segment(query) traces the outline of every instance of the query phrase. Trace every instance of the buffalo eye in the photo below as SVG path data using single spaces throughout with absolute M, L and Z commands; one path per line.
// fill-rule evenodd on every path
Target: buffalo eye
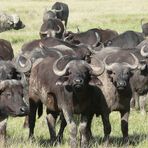
M 113 75 L 113 71 L 111 70 L 107 70 L 107 73 L 111 75 L 112 73 Z
M 9 92 L 7 92 L 6 95 L 9 99 L 11 97 L 11 93 Z

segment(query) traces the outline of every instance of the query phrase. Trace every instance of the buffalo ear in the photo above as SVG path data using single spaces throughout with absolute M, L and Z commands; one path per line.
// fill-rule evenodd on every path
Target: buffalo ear
M 81 42 L 78 40 L 73 40 L 72 43 L 76 45 L 79 45 Z
M 90 81 L 89 80 L 89 85 L 96 86 L 97 85 L 102 86 L 102 84 L 101 80 L 96 77 L 98 76 L 92 75 Z
M 61 86 L 61 85 L 65 86 L 68 85 L 68 77 L 64 76 L 65 77 L 59 77 L 61 78 L 57 79 L 56 84 L 56 86 Z
M 112 42 L 111 40 L 108 40 L 106 45 L 109 46 L 113 43 Z

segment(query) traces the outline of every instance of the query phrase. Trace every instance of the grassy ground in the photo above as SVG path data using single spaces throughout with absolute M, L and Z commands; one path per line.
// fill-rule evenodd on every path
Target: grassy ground
M 147 23 L 148 21 L 148 0 L 63 0 L 69 5 L 70 11 L 68 26 L 68 30 L 76 31 L 76 27 L 79 26 L 80 30 L 84 31 L 90 28 L 96 27 L 100 27 L 104 29 L 109 28 L 121 32 L 128 30 L 141 31 L 140 21 L 143 17 Z M 47 0 L 0 0 L 0 10 L 10 13 L 15 13 L 19 14 L 22 20 L 25 24 L 27 28 L 17 31 L 11 30 L 11 31 L 0 33 L 0 38 L 7 39 L 11 42 L 16 54 L 18 53 L 22 45 L 26 42 L 39 38 L 39 30 L 42 22 L 42 18 L 43 12 L 46 7 L 50 7 L 55 1 Z M 8 122 L 7 135 L 7 148 L 31 148 L 48 147 L 48 143 L 49 135 L 44 115 L 41 119 L 37 120 L 35 131 L 36 142 L 32 142 L 28 141 L 28 129 L 23 129 L 22 127 L 24 119 L 22 118 L 9 118 Z M 129 147 L 133 148 L 134 147 L 144 148 L 148 147 L 148 116 L 143 116 L 138 112 L 132 111 L 130 116 L 129 123 L 129 127 L 130 143 Z M 110 118 L 112 125 L 112 130 L 110 147 L 121 147 L 121 139 L 122 135 L 120 129 L 120 119 L 118 113 L 112 113 Z M 94 118 L 92 126 L 92 130 L 95 138 L 93 142 L 94 147 L 98 147 L 98 143 L 102 147 L 101 139 L 103 135 L 102 123 L 100 118 Z M 60 148 L 69 148 L 68 140 L 70 135 L 67 129 L 64 135 L 64 142 Z

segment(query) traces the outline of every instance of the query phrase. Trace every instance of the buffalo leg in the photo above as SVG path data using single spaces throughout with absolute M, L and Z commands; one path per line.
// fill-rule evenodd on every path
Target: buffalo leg
M 23 128 L 28 128 L 29 126 L 28 119 L 29 121 L 29 116 L 25 116 L 24 125 L 23 123 Z
M 128 124 L 129 112 L 127 111 L 120 111 L 121 117 L 121 128 L 123 136 L 123 142 L 124 144 L 128 144 Z
M 137 108 L 139 107 L 138 102 L 139 97 L 137 93 L 138 92 L 133 92 L 133 97 L 132 97 L 130 102 L 130 106 L 132 109 Z
M 81 148 L 87 148 L 89 144 L 89 140 L 90 140 L 89 136 L 90 132 L 89 134 L 90 130 L 89 132 L 87 130 L 88 126 L 87 128 L 89 117 L 89 116 L 82 115 L 81 117 L 80 128 L 79 129 L 81 137 L 80 144 Z M 91 126 L 91 123 L 90 124 Z
M 86 133 L 88 141 L 90 141 L 90 139 L 93 139 L 91 128 L 91 126 L 93 115 L 89 115 L 91 116 L 88 116 L 87 126 L 86 127 L 86 132 L 88 133 Z M 81 134 L 80 132 L 80 139 L 82 139 Z
M 87 127 L 87 132 L 88 138 L 89 140 L 93 138 L 93 136 L 91 130 L 91 125 L 93 117 L 93 115 L 90 115 L 88 118 L 87 126 L 86 129 Z
M 104 129 L 104 138 L 103 138 L 106 145 L 108 145 L 109 141 L 109 137 L 111 132 L 111 125 L 109 119 L 109 114 L 104 114 L 102 115 L 101 115 Z
M 33 100 L 29 99 L 30 110 L 29 117 L 29 138 L 33 138 L 35 124 L 36 118 L 37 102 L 36 104 Z
M 57 139 L 58 143 L 62 143 L 61 142 L 63 138 L 63 136 L 64 130 L 67 124 L 65 119 L 62 113 L 60 116 L 61 123 L 59 131 L 56 139 Z
M 67 23 L 68 19 L 65 19 L 65 28 L 67 28 Z
M 63 109 L 63 114 L 67 123 L 68 129 L 69 127 L 70 137 L 70 144 L 71 148 L 77 148 L 77 126 L 73 119 L 73 114 L 69 111 L 68 111 L 65 109 Z
M 5 147 L 6 133 L 7 119 L 3 119 L 5 120 L 0 121 L 0 145 L 1 147 Z
M 56 134 L 55 125 L 58 114 L 59 113 L 53 112 L 51 112 L 47 110 L 47 114 L 46 118 L 47 122 L 50 135 L 50 144 L 53 145 L 55 143 L 56 139 Z
M 147 94 L 143 96 L 139 96 L 139 103 L 141 114 L 145 115 L 146 113 L 145 107 Z

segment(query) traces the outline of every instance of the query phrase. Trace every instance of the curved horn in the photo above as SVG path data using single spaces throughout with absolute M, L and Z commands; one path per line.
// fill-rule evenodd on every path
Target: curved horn
M 77 33 L 80 33 L 80 30 L 78 26 L 76 26 L 77 30 Z
M 99 52 L 95 50 L 94 47 L 90 46 L 92 45 L 87 45 L 88 50 L 93 54 L 94 54 L 98 53 Z
M 133 58 L 135 60 L 135 63 L 132 66 L 131 64 L 125 63 L 126 66 L 128 66 L 129 68 L 131 68 L 131 69 L 136 69 L 138 67 L 139 64 L 139 61 L 137 57 L 133 53 L 130 53 L 130 54 Z M 124 64 L 124 63 L 123 64 Z
M 111 55 L 109 55 L 105 57 L 103 61 L 104 64 L 106 69 L 108 70 L 112 70 L 113 67 L 115 63 L 109 64 L 106 63 L 107 58 Z
M 96 58 L 94 59 L 98 62 L 96 63 L 100 62 L 99 63 L 98 65 L 102 64 L 100 65 L 102 66 L 99 66 L 93 64 L 89 64 L 91 67 L 93 71 L 92 73 L 98 76 L 102 74 L 103 74 L 104 70 L 105 70 L 105 66 L 104 66 L 103 62 Z
M 95 31 L 96 41 L 92 46 L 94 47 L 98 46 L 97 45 L 100 41 L 100 37 L 98 33 L 96 32 Z
M 19 71 L 24 72 L 26 72 L 30 70 L 32 66 L 32 64 L 30 60 L 31 59 L 29 59 L 23 55 L 21 55 L 17 58 L 16 63 L 16 67 Z M 22 58 L 23 62 L 19 59 Z
M 1 90 L 9 86 L 10 87 L 13 85 L 20 85 L 21 83 L 21 81 L 13 79 L 9 80 L 4 80 L 0 82 L 0 90 Z
M 55 12 L 59 12 L 63 11 L 63 7 L 61 6 L 60 5 L 61 9 L 52 9 L 51 11 Z
M 70 37 L 68 36 L 64 38 L 63 41 L 65 41 Z
M 42 55 L 46 56 L 46 55 L 50 53 L 48 52 L 53 52 L 57 53 L 59 57 L 62 57 L 63 56 L 61 52 L 57 50 L 56 46 L 53 48 L 49 47 L 51 48 L 49 48 L 40 41 L 39 43 L 39 47 L 43 50 L 41 50 Z
M 148 57 L 148 53 L 147 53 L 144 51 L 145 45 L 141 48 L 140 52 L 143 57 Z
M 130 53 L 130 54 L 133 58 L 135 61 L 136 62 L 132 65 L 125 62 L 123 62 L 124 65 L 132 69 L 136 69 L 138 67 L 139 61 L 138 59 L 134 54 Z M 103 61 L 105 65 L 105 68 L 108 70 L 112 70 L 112 69 L 115 64 L 116 64 L 118 63 L 113 63 L 109 65 L 105 63 L 107 62 L 106 61 L 109 56 L 107 56 Z
M 41 31 L 38 33 L 43 34 L 45 34 L 43 35 L 48 34 L 48 31 Z
M 26 86 L 27 85 L 27 81 L 26 77 L 24 73 L 21 73 L 21 84 L 22 82 L 23 86 Z
M 60 26 L 58 25 L 57 24 L 58 30 L 56 31 L 55 29 L 55 31 L 58 35 L 61 31 L 62 30 Z
M 143 17 L 141 20 L 141 27 L 142 27 L 144 19 Z
M 68 57 L 70 56 L 63 56 L 59 58 L 54 62 L 53 66 L 53 70 L 56 75 L 61 76 L 65 74 L 67 70 L 67 69 L 70 65 L 70 64 L 74 62 L 72 61 L 68 62 L 63 70 L 59 70 L 57 67 L 57 63 L 63 58 Z

